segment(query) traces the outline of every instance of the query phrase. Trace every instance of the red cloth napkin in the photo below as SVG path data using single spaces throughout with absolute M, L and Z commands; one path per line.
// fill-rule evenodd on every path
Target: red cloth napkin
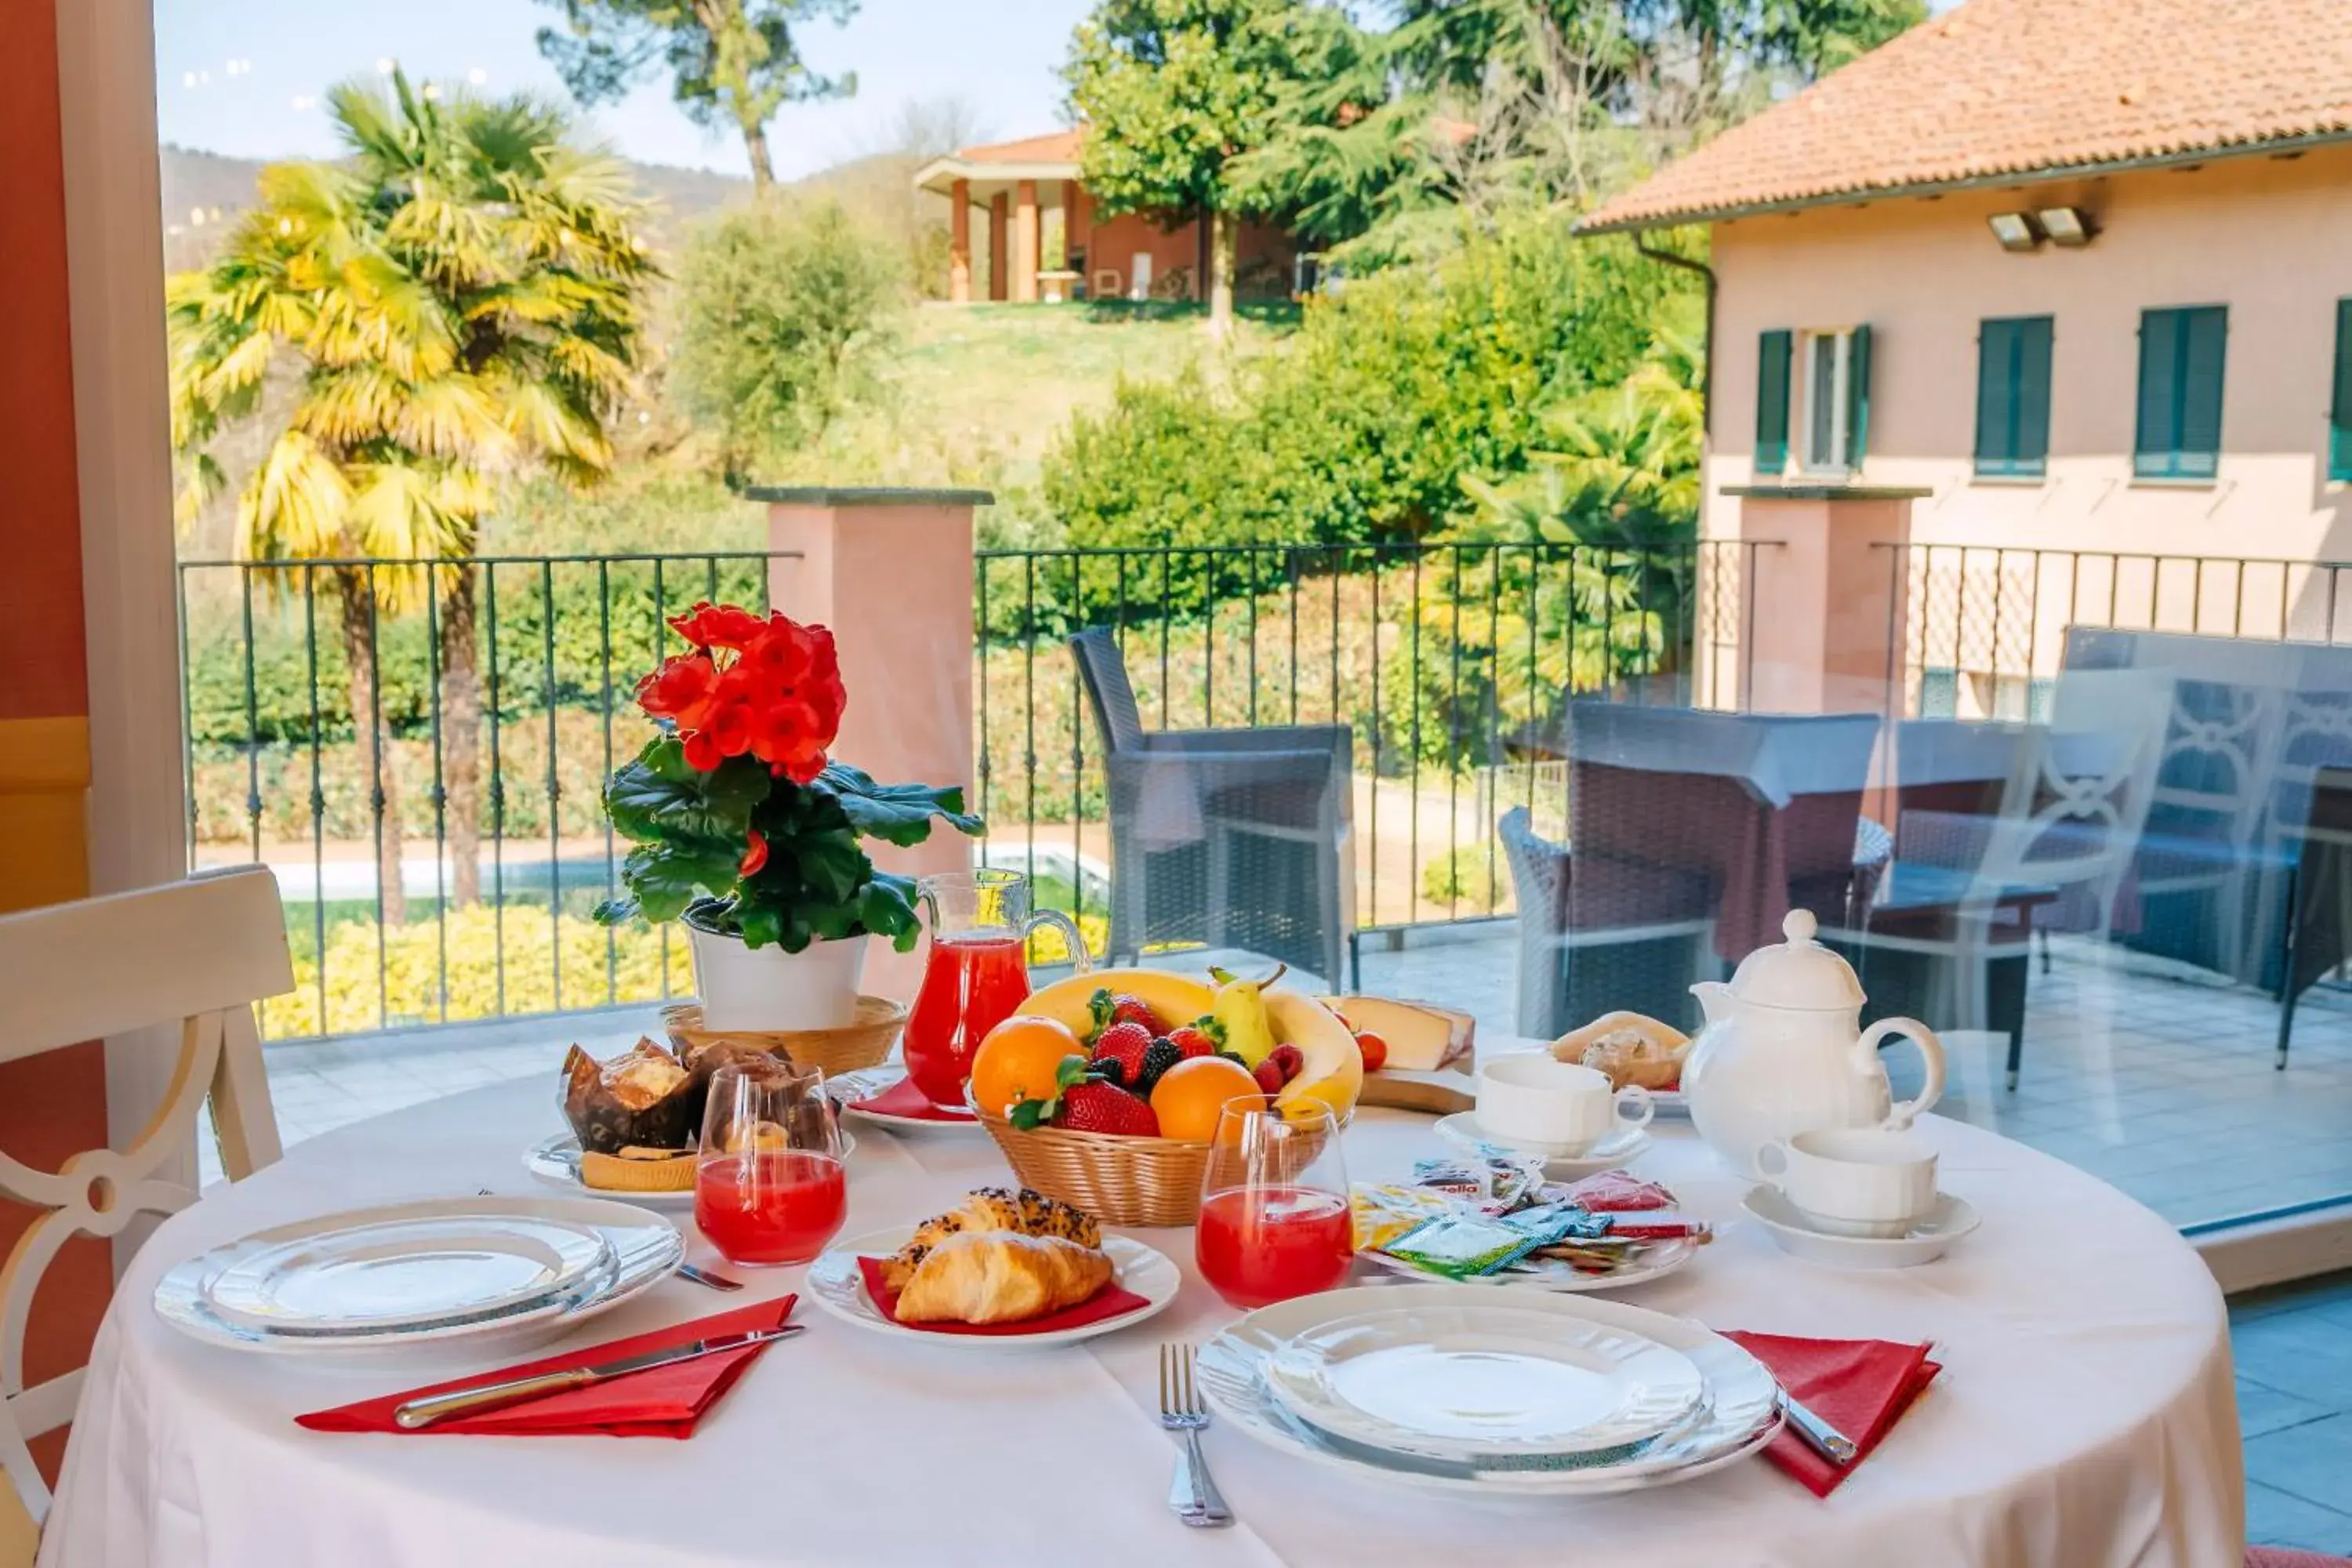
M 1823 1499 L 1856 1470 L 1942 1367 L 1928 1358 L 1927 1346 L 1875 1341 L 1822 1340 L 1727 1331 L 1724 1335 L 1759 1359 L 1793 1397 L 1857 1444 L 1860 1453 L 1853 1464 L 1840 1469 L 1817 1455 L 1793 1432 L 1783 1431 L 1765 1451 L 1773 1463 Z
M 944 1333 L 991 1336 L 1016 1336 L 1074 1329 L 1126 1314 L 1149 1305 L 1148 1300 L 1112 1282 L 1082 1303 L 1045 1316 L 1004 1323 L 919 1322 L 899 1324 L 907 1329 Z M 881 1272 L 883 1259 L 861 1257 L 858 1261 L 866 1289 L 880 1312 L 892 1322 L 898 1323 L 895 1310 L 899 1293 L 887 1286 Z
M 944 1107 L 934 1104 L 908 1078 L 903 1078 L 887 1089 L 870 1098 L 850 1102 L 850 1108 L 880 1115 L 913 1120 L 952 1122 L 971 1122 L 976 1120 L 974 1113 L 966 1107 Z
M 394 1407 L 409 1399 L 567 1368 L 593 1364 L 704 1339 L 781 1327 L 791 1315 L 797 1297 L 785 1298 L 593 1346 L 571 1346 L 553 1355 L 498 1372 L 482 1372 L 296 1417 L 299 1426 L 320 1432 L 532 1436 L 691 1436 L 698 1421 L 769 1346 L 757 1345 L 648 1370 L 472 1416 L 458 1417 L 413 1431 L 397 1426 L 391 1416 Z

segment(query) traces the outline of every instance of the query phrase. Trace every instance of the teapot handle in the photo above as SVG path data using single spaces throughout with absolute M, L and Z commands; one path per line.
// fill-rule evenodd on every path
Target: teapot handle
M 1882 1127 L 1896 1130 L 1906 1129 L 1939 1100 L 1946 1084 L 1946 1054 L 1937 1037 L 1922 1023 L 1904 1016 L 1883 1019 L 1864 1031 L 1853 1047 L 1857 1071 L 1883 1071 L 1876 1060 L 1881 1042 L 1891 1037 L 1909 1037 L 1919 1048 L 1925 1066 L 1925 1082 L 1916 1099 L 1893 1106 Z

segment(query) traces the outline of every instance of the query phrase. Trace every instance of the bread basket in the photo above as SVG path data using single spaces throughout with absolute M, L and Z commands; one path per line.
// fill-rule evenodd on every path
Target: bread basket
M 768 1032 L 710 1031 L 701 1028 L 701 1007 L 696 1003 L 677 1004 L 665 1009 L 663 1017 L 672 1041 L 682 1057 L 712 1044 L 750 1046 L 784 1056 L 798 1066 L 816 1068 L 830 1076 L 874 1067 L 885 1059 L 907 1020 L 906 1005 L 882 997 L 860 996 L 852 1023 L 827 1029 Z

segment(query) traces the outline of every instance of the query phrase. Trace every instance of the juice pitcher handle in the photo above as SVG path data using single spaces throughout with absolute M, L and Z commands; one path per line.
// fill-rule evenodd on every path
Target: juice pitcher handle
M 1882 1126 L 1890 1129 L 1906 1129 L 1937 1102 L 1945 1088 L 1947 1073 L 1946 1054 L 1937 1037 L 1921 1022 L 1905 1016 L 1883 1019 L 1864 1031 L 1854 1046 L 1856 1066 L 1884 1073 L 1876 1059 L 1880 1043 L 1891 1037 L 1908 1037 L 1920 1050 L 1925 1067 L 1924 1085 L 1916 1098 L 1893 1106 Z
M 1072 960 L 1074 973 L 1083 973 L 1091 971 L 1092 962 L 1082 933 L 1073 920 L 1062 910 L 1047 909 L 1035 911 L 1023 923 L 1024 939 L 1042 926 L 1056 930 L 1062 936 Z

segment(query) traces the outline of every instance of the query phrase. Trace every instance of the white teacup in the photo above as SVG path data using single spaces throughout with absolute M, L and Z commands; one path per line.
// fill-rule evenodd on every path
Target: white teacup
M 1480 1068 L 1475 1114 L 1481 1132 L 1502 1143 L 1532 1147 L 1556 1155 L 1579 1156 L 1618 1131 L 1646 1126 L 1655 1112 L 1648 1091 L 1635 1085 L 1614 1090 L 1608 1076 L 1593 1068 L 1558 1061 L 1547 1052 L 1526 1052 L 1496 1057 Z
M 1756 1157 L 1757 1167 L 1814 1228 L 1836 1236 L 1885 1238 L 1904 1236 L 1934 1209 L 1937 1200 L 1937 1153 L 1920 1136 L 1906 1130 L 1844 1129 L 1807 1132 L 1764 1145 Z

